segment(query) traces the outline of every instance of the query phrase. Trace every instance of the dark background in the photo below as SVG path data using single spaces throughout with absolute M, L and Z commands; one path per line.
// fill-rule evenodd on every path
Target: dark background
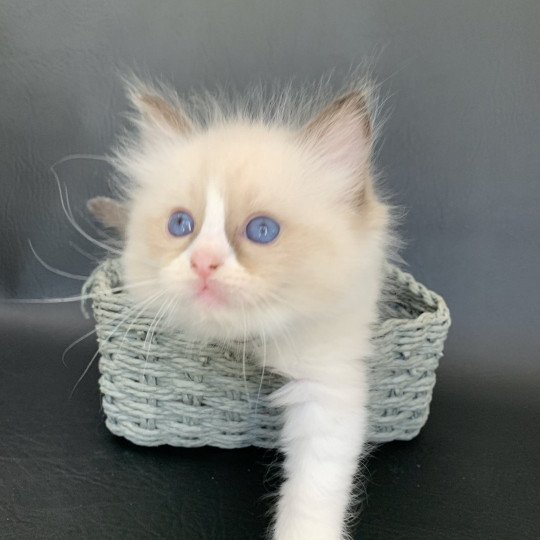
M 6 298 L 52 297 L 77 293 L 82 282 L 55 275 L 40 266 L 27 241 L 49 265 L 86 276 L 96 263 L 80 251 L 99 257 L 103 255 L 73 229 L 63 214 L 50 166 L 70 154 L 104 155 L 125 123 L 122 114 L 127 106 L 117 73 L 131 68 L 170 81 L 181 91 L 222 83 L 242 90 L 253 80 L 311 82 L 334 69 L 337 77 L 366 60 L 381 88 L 386 120 L 376 159 L 394 203 L 407 210 L 400 233 L 407 243 L 402 255 L 417 278 L 446 297 L 453 321 L 428 424 L 416 441 L 383 445 L 367 463 L 367 500 L 357 538 L 534 538 L 540 536 L 538 513 L 540 396 L 539 328 L 540 222 L 540 2 L 528 1 L 465 0 L 448 2 L 425 0 L 307 1 L 145 1 L 21 0 L 0 3 L 0 295 Z M 239 451 L 163 449 L 140 449 L 109 436 L 103 424 L 97 390 L 97 371 L 94 365 L 69 399 L 69 394 L 96 349 L 92 337 L 73 349 L 62 365 L 62 350 L 91 327 L 74 305 L 24 306 L 0 302 L 0 535 L 10 538 L 255 538 L 262 535 L 269 503 L 260 497 L 277 485 L 265 468 L 276 456 L 254 449 Z M 86 198 L 107 192 L 108 167 L 100 161 L 78 159 L 58 165 L 56 171 L 67 186 L 75 217 L 91 235 L 97 234 L 83 210 Z

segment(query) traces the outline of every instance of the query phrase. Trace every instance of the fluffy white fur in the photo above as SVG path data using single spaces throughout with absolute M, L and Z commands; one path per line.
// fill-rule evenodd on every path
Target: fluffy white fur
M 267 101 L 261 97 L 228 105 L 208 96 L 185 107 L 172 91 L 135 84 L 129 86 L 139 135 L 125 143 L 115 159 L 124 180 L 126 214 L 125 245 L 122 260 L 126 281 L 136 300 L 160 315 L 164 322 L 191 332 L 195 337 L 220 340 L 261 336 L 265 345 L 260 349 L 261 363 L 289 378 L 290 382 L 273 396 L 275 404 L 284 408 L 286 420 L 281 443 L 285 455 L 284 478 L 273 526 L 273 537 L 278 540 L 341 540 L 346 534 L 345 521 L 355 471 L 364 445 L 367 427 L 366 404 L 368 393 L 363 359 L 370 354 L 370 326 L 376 319 L 388 233 L 388 210 L 375 194 L 370 163 L 373 139 L 369 94 L 364 85 L 356 85 L 332 102 L 319 92 L 313 97 L 286 93 Z M 282 226 L 278 239 L 267 245 L 254 244 L 245 237 L 245 224 L 254 215 L 272 216 Z M 169 216 L 176 209 L 188 210 L 194 216 L 195 230 L 189 237 L 173 238 L 166 229 Z M 194 270 L 193 259 L 202 255 L 216 261 L 207 296 L 197 292 L 200 278 Z

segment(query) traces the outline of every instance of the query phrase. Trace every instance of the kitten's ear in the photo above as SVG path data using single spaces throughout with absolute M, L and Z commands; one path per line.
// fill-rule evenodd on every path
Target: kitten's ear
M 373 133 L 369 110 L 369 96 L 367 91 L 356 90 L 346 94 L 332 103 L 302 128 L 301 136 L 303 141 L 313 148 L 328 165 L 342 169 L 353 176 L 362 175 L 368 170 L 371 154 Z
M 87 203 L 87 207 L 91 214 L 104 226 L 115 230 L 122 236 L 124 236 L 128 218 L 127 209 L 123 204 L 113 199 L 106 197 L 96 197 L 91 199 Z
M 127 94 L 138 115 L 137 121 L 140 127 L 143 137 L 160 134 L 171 135 L 181 135 L 188 136 L 193 130 L 193 123 L 184 111 L 176 93 L 168 89 L 158 90 L 138 81 L 127 82 Z

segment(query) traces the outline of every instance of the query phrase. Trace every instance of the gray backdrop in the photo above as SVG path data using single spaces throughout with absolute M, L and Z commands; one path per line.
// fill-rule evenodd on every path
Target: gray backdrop
M 123 122 L 121 115 L 127 105 L 116 73 L 129 67 L 170 80 L 182 91 L 219 82 L 242 88 L 255 79 L 313 81 L 332 68 L 341 73 L 368 59 L 386 100 L 387 120 L 376 160 L 396 204 L 407 210 L 401 233 L 407 244 L 403 254 L 417 278 L 444 295 L 453 314 L 453 325 L 441 374 L 477 378 L 479 387 L 487 381 L 495 385 L 514 377 L 519 385 L 538 375 L 539 324 L 540 199 L 539 103 L 540 1 L 532 1 L 335 0 L 225 1 L 191 0 L 145 1 L 24 0 L 0 3 L 0 166 L 0 291 L 3 296 L 30 297 L 76 293 L 81 283 L 46 272 L 32 255 L 27 239 L 48 263 L 66 271 L 87 274 L 95 264 L 77 249 L 100 254 L 66 222 L 49 166 L 67 154 L 99 154 L 106 152 Z M 58 165 L 59 176 L 66 182 L 75 215 L 91 234 L 96 234 L 83 214 L 84 202 L 90 196 L 107 192 L 107 167 L 99 161 L 79 160 Z M 41 311 L 0 305 L 0 314 L 5 328 L 21 318 L 51 325 L 51 332 L 78 324 L 71 308 L 58 308 L 58 324 L 40 320 Z

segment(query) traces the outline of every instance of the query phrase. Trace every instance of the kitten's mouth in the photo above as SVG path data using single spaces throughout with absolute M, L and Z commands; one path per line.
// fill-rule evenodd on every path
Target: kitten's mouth
M 202 280 L 197 284 L 195 295 L 197 299 L 205 305 L 209 307 L 224 306 L 227 302 L 224 294 L 222 290 L 214 283 Z

